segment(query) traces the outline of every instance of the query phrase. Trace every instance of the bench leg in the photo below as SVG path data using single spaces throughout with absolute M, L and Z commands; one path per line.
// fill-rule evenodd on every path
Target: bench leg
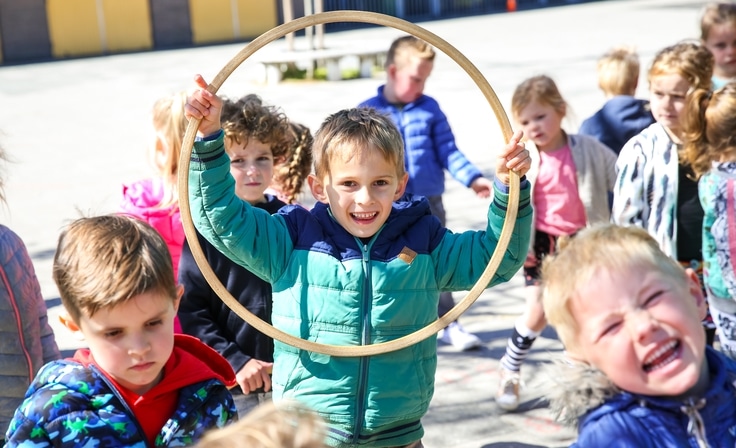
M 280 83 L 283 78 L 283 74 L 281 68 L 281 64 L 264 64 L 265 74 L 265 80 L 268 85 L 275 85 Z
M 327 79 L 330 81 L 339 81 L 342 79 L 342 75 L 339 64 L 339 59 L 331 58 L 333 59 L 327 59 L 326 61 Z

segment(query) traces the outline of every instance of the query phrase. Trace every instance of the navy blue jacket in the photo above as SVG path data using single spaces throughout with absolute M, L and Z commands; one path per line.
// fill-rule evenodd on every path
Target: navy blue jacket
M 655 121 L 650 110 L 649 101 L 623 95 L 614 97 L 607 101 L 601 109 L 582 123 L 578 133 L 594 137 L 619 154 L 625 143 L 631 138 L 645 129 Z
M 475 179 L 483 176 L 480 170 L 472 164 L 456 146 L 455 139 L 446 116 L 441 110 L 437 101 L 429 96 L 423 95 L 414 102 L 401 106 L 387 102 L 383 94 L 384 86 L 380 86 L 377 95 L 361 103 L 359 107 L 371 107 L 391 117 L 401 133 L 405 147 L 405 168 L 410 177 L 405 192 L 428 197 L 440 195 L 445 191 L 444 174 L 445 168 L 458 181 L 468 188 Z
M 179 283 L 185 287 L 178 314 L 184 333 L 197 337 L 226 358 L 236 373 L 252 358 L 273 363 L 274 344 L 272 339 L 251 326 L 227 306 L 211 288 L 194 260 L 189 244 L 185 240 L 179 267 Z M 244 307 L 264 321 L 271 323 L 271 285 L 229 259 L 216 249 L 197 231 L 198 242 L 213 271 L 224 286 Z M 273 214 L 286 204 L 272 196 L 267 195 L 268 202 L 256 204 L 256 207 Z

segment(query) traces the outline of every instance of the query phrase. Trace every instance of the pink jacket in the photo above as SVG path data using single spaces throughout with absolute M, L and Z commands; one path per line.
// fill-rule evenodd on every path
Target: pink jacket
M 163 182 L 159 179 L 146 179 L 123 185 L 123 199 L 119 212 L 131 215 L 146 222 L 156 229 L 167 243 L 172 259 L 174 275 L 178 276 L 178 266 L 185 237 L 178 204 L 163 208 L 158 207 L 164 193 Z

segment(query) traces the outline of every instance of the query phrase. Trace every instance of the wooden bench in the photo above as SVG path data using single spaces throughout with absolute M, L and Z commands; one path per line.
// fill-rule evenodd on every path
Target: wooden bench
M 312 68 L 316 65 L 320 67 L 325 67 L 328 81 L 338 81 L 342 79 L 340 64 L 343 59 L 349 57 L 357 58 L 360 77 L 371 77 L 374 66 L 382 66 L 388 50 L 382 49 L 375 50 L 354 48 L 329 48 L 327 49 L 284 51 L 254 57 L 256 61 L 263 65 L 265 73 L 265 83 L 270 84 L 278 84 L 284 78 L 284 73 L 290 65 L 301 65 L 307 67 L 307 78 L 313 78 Z

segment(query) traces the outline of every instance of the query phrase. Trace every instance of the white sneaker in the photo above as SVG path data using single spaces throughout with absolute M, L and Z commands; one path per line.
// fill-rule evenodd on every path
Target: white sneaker
M 480 347 L 482 342 L 476 335 L 469 333 L 457 322 L 453 322 L 444 329 L 439 332 L 438 337 L 442 342 L 449 344 L 462 351 L 465 351 Z
M 512 411 L 518 408 L 519 404 L 519 391 L 521 378 L 520 376 L 520 372 L 514 372 L 501 367 L 501 378 L 496 396 L 496 402 L 501 409 L 508 411 Z

